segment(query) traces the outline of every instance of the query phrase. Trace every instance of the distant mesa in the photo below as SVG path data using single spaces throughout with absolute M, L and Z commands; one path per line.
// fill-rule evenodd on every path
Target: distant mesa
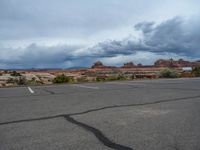
M 94 63 L 91 68 L 96 69 L 103 69 L 110 68 L 108 69 L 116 68 L 118 67 L 112 66 L 108 66 L 102 65 L 104 64 L 100 61 L 98 61 Z
M 136 66 L 140 67 L 144 66 L 140 63 Z
M 132 62 L 127 62 L 129 63 L 125 63 L 123 67 L 122 65 L 122 68 L 135 68 L 142 67 L 144 66 L 140 63 L 136 65 Z
M 132 63 L 134 62 L 130 62 L 124 63 L 125 64 L 121 67 L 118 68 L 122 68 L 126 69 L 130 68 L 150 68 L 161 67 L 178 68 L 189 67 L 193 67 L 200 66 L 200 61 L 197 61 L 193 62 L 187 61 L 183 59 L 176 60 L 172 59 L 166 59 L 168 60 L 162 59 L 158 59 L 160 60 L 155 61 L 154 65 L 142 65 L 141 63 L 137 64 Z M 114 69 L 119 67 L 111 66 L 106 66 L 100 61 L 98 61 L 94 63 L 91 68 L 96 69 Z
M 101 61 L 98 61 L 94 63 L 92 67 L 93 68 L 100 68 L 105 67 Z
M 126 62 L 122 68 L 132 68 L 136 66 L 133 62 L 128 62 L 127 64 Z
M 192 62 L 181 59 L 177 60 L 175 60 L 171 59 L 167 60 L 160 59 L 158 60 L 154 63 L 155 66 L 162 67 L 193 67 L 198 66 L 200 65 L 200 61 Z

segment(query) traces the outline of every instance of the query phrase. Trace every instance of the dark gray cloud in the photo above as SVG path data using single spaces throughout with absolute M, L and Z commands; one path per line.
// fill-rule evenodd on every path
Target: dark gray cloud
M 161 23 L 147 22 L 142 22 L 135 25 L 134 29 L 143 35 L 139 38 L 134 38 L 133 35 L 128 37 L 121 40 L 108 40 L 89 47 L 89 48 L 81 45 L 73 46 L 63 45 L 47 46 L 43 46 L 36 44 L 32 44 L 24 48 L 1 48 L 0 51 L 1 52 L 0 59 L 0 66 L 6 68 L 30 68 L 34 67 L 41 68 L 45 67 L 48 68 L 64 68 L 76 66 L 90 66 L 94 61 L 99 60 L 105 60 L 108 64 L 110 59 L 112 64 L 120 64 L 117 62 L 128 61 L 134 61 L 135 57 L 133 56 L 138 56 L 137 62 L 141 61 L 141 64 L 145 59 L 145 63 L 147 63 L 149 58 L 149 63 L 152 63 L 152 60 L 159 58 L 157 57 L 166 58 L 170 58 L 172 57 L 177 58 L 200 59 L 200 51 L 199 47 L 200 39 L 200 21 L 193 17 L 192 19 L 188 19 L 181 17 L 175 17 L 175 18 L 165 21 Z
M 143 37 L 138 40 L 126 38 L 126 39 L 119 41 L 108 41 L 101 43 L 92 48 L 94 49 L 101 52 L 106 55 L 115 55 L 119 54 L 128 55 L 136 52 L 137 51 L 146 51 L 158 53 L 173 53 L 183 55 L 187 55 L 193 57 L 200 57 L 200 50 L 199 46 L 200 40 L 200 32 L 199 28 L 200 24 L 200 21 L 196 21 L 195 19 L 189 19 L 187 20 L 181 17 L 176 17 L 174 18 L 166 21 L 159 24 L 157 24 L 153 22 L 142 22 L 135 25 L 135 29 L 138 31 L 142 32 L 142 36 Z
M 119 55 L 128 55 L 133 54 L 139 50 L 142 51 L 148 50 L 148 47 L 147 47 L 143 44 L 141 40 L 139 40 L 139 41 L 135 39 L 125 38 L 125 39 L 120 41 L 114 40 L 108 40 L 104 42 L 99 43 L 96 45 L 88 49 L 92 52 L 91 53 L 95 55 L 95 56 L 104 57 L 111 57 Z
M 177 17 L 170 20 L 168 20 L 158 25 L 156 25 L 152 23 L 146 24 L 148 23 L 141 23 L 137 25 L 136 24 L 136 29 L 142 31 L 144 38 L 143 37 L 143 42 L 149 47 L 149 51 L 156 52 L 169 52 L 179 54 L 183 54 L 195 57 L 199 57 L 200 55 L 199 43 L 200 41 L 200 32 L 198 28 L 199 25 L 200 27 L 200 21 L 196 21 L 197 18 L 190 19 L 186 20 L 186 19 L 179 17 Z
M 82 46 L 70 46 L 66 45 L 48 46 L 41 46 L 34 43 L 24 48 L 15 48 L 17 49 L 10 48 L 2 49 L 2 54 L 0 57 L 0 63 L 2 67 L 4 63 L 5 68 L 55 68 L 63 68 L 72 66 L 71 62 L 80 59 L 72 53 L 76 50 L 82 48 Z

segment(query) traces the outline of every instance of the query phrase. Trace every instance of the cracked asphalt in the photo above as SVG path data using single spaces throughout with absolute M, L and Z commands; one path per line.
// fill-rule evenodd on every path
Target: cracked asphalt
M 191 79 L 168 79 L 158 80 L 124 81 L 107 82 L 103 83 L 90 83 L 71 85 L 34 86 L 30 87 L 35 93 L 31 93 L 26 87 L 6 88 L 0 89 L 0 150 L 94 150 L 109 150 L 113 149 L 122 150 L 200 150 L 200 78 L 195 78 Z

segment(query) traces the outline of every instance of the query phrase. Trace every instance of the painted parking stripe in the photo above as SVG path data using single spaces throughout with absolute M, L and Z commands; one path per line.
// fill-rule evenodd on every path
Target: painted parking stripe
M 29 92 L 33 94 L 34 92 L 29 86 L 28 88 Z
M 72 86 L 74 86 L 83 88 L 94 89 L 99 89 L 99 87 L 88 86 L 82 85 L 77 85 L 79 84 L 75 85 Z

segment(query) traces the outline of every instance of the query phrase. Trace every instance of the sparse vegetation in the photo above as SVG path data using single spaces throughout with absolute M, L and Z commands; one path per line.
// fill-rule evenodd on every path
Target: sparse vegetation
M 0 70 L 0 87 L 6 86 L 21 85 L 39 85 L 43 84 L 64 83 L 74 83 L 91 82 L 95 81 L 99 82 L 108 81 L 129 80 L 150 79 L 164 78 L 191 77 L 200 77 L 200 61 L 193 62 L 189 62 L 182 60 L 175 61 L 170 59 L 171 60 L 160 60 L 156 62 L 154 66 L 144 66 L 140 65 L 136 66 L 132 62 L 128 63 L 121 67 L 109 66 L 104 66 L 101 62 L 97 62 L 92 68 L 85 69 L 69 70 L 58 70 L 52 71 L 46 70 L 46 72 L 42 70 L 40 73 L 40 70 L 34 71 L 36 70 L 30 71 L 32 70 L 22 72 L 21 70 Z M 186 66 L 195 66 L 191 72 L 180 68 Z
M 12 71 L 10 75 L 13 76 L 21 76 L 21 74 L 15 71 Z
M 104 76 L 100 77 L 102 76 L 96 77 L 96 81 L 100 82 L 101 81 L 113 81 L 120 80 L 124 80 L 128 79 L 124 76 L 120 74 L 121 75 L 115 76 L 111 76 L 105 77 L 107 76 L 103 77 Z
M 179 75 L 176 70 L 170 69 L 169 68 L 162 70 L 160 73 L 160 77 L 163 78 L 178 78 L 179 76 Z
M 17 84 L 20 85 L 26 85 L 27 84 L 27 80 L 26 77 L 22 76 L 20 76 L 17 80 Z
M 118 80 L 118 77 L 114 76 L 110 76 L 105 79 L 108 81 L 113 81 Z
M 193 68 L 192 73 L 195 75 L 193 76 L 200 77 L 200 66 Z
M 82 78 L 77 78 L 77 82 L 88 82 L 88 79 L 85 77 L 80 77 Z
M 56 76 L 53 80 L 53 83 L 68 83 L 72 81 L 73 80 L 69 77 L 63 74 L 61 75 Z
M 23 76 L 21 76 L 17 78 L 9 78 L 7 81 L 7 83 L 9 83 L 17 85 L 26 85 L 28 83 L 25 77 Z
M 12 84 L 16 83 L 15 79 L 11 78 L 10 78 L 5 82 L 8 83 L 14 83 Z
M 97 76 L 96 79 L 97 82 L 105 81 L 106 80 L 106 76 Z
M 45 84 L 41 81 L 36 80 L 33 76 L 32 80 L 27 81 L 27 84 L 30 85 L 38 85 Z
M 4 70 L 4 74 L 7 74 L 9 72 L 6 70 Z
M 118 74 L 117 80 L 126 80 L 126 77 L 124 75 L 120 74 L 119 76 Z

